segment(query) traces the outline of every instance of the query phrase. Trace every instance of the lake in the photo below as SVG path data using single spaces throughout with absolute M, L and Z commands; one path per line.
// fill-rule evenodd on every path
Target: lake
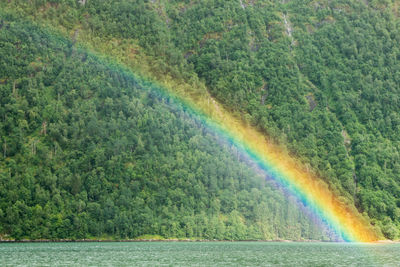
M 0 243 L 0 266 L 20 266 L 24 265 L 35 266 L 97 266 L 101 265 L 114 266 L 350 266 L 400 266 L 400 244 L 364 244 L 340 243 L 254 242 L 72 242 L 68 243 Z

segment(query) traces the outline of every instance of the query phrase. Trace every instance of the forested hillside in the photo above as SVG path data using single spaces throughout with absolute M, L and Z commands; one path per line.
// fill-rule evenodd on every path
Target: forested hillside
M 159 88 L 134 76 L 126 71 L 79 49 L 71 42 L 7 15 L 1 14 L 2 22 L 0 33 L 1 61 L 0 108 L 1 119 L 0 128 L 2 151 L 0 165 L 0 234 L 18 239 L 134 238 L 148 234 L 161 236 L 165 238 L 240 239 L 323 239 L 329 237 L 318 224 L 317 218 L 311 218 L 300 209 L 294 199 L 286 196 L 279 190 L 266 184 L 264 179 L 240 159 L 234 147 L 221 143 L 202 123 L 175 100 L 162 95 Z
M 400 65 L 399 56 L 400 26 L 398 1 L 323 1 L 212 0 L 198 1 L 131 1 L 127 0 L 115 1 L 88 0 L 84 1 L 22 1 L 1 1 L 3 8 L 44 25 L 50 26 L 76 42 L 110 57 L 180 93 L 203 94 L 207 91 L 235 115 L 264 132 L 274 142 L 286 146 L 293 155 L 328 182 L 332 190 L 357 207 L 360 212 L 371 218 L 372 223 L 380 227 L 387 238 L 399 238 L 400 222 L 400 111 L 399 107 Z M 10 81 L 2 82 L 11 88 Z

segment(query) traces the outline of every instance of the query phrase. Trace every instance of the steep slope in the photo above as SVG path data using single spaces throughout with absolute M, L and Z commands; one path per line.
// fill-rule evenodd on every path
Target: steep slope
M 397 45 L 400 38 L 397 1 L 381 1 L 227 1 L 223 0 L 189 1 L 112 1 L 89 0 L 84 2 L 74 1 L 36 1 L 32 4 L 22 1 L 2 2 L 4 7 L 26 15 L 41 23 L 52 25 L 73 39 L 110 56 L 172 88 L 181 94 L 206 94 L 206 89 L 220 103 L 239 117 L 262 130 L 274 142 L 285 145 L 293 155 L 304 163 L 310 171 L 316 172 L 328 182 L 332 190 L 343 196 L 345 202 L 353 203 L 363 213 L 371 218 L 373 223 L 381 227 L 387 238 L 398 238 L 400 226 L 400 193 L 399 136 L 400 118 L 398 105 L 399 85 L 399 53 Z
M 222 143 L 200 121 L 172 99 L 162 95 L 159 88 L 106 61 L 81 50 L 71 42 L 9 15 L 1 14 L 0 45 L 1 49 L 0 88 L 0 132 L 2 153 L 0 163 L 0 236 L 19 239 L 98 238 L 133 238 L 148 234 L 171 238 L 236 239 L 324 239 L 329 237 L 318 224 L 318 219 L 308 215 L 301 208 L 301 204 L 270 185 L 237 155 L 235 147 Z
M 188 62 L 192 64 L 199 77 L 204 78 L 209 89 L 218 100 L 233 110 L 239 110 L 250 115 L 246 118 L 279 142 L 287 145 L 296 156 L 316 170 L 343 195 L 355 203 L 360 210 L 375 219 L 375 223 L 381 225 L 387 237 L 396 238 L 399 233 L 400 211 L 399 195 L 400 191 L 399 140 L 400 119 L 398 97 L 400 91 L 399 82 L 400 72 L 398 44 L 400 37 L 396 3 L 373 3 L 354 1 L 290 1 L 286 2 L 249 1 L 244 9 L 234 2 L 214 1 L 201 2 L 191 5 L 171 23 L 175 45 L 183 51 L 191 50 Z M 214 10 L 211 14 L 205 10 Z

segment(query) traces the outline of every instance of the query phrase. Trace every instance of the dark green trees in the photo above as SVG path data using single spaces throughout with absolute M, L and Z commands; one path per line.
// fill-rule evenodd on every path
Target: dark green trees
M 137 1 L 121 0 L 112 2 L 92 0 L 81 6 L 77 1 L 36 1 L 32 4 L 19 0 L 0 3 L 7 9 L 17 11 L 40 23 L 50 24 L 73 36 L 76 30 L 90 35 L 89 46 L 99 42 L 107 44 L 106 52 L 115 57 L 123 57 L 124 43 L 135 43 L 138 57 L 149 58 L 148 70 L 155 77 L 167 77 L 175 80 L 201 84 L 198 88 L 206 88 L 216 100 L 239 117 L 263 131 L 272 141 L 285 145 L 293 156 L 300 159 L 306 167 L 316 172 L 328 182 L 331 188 L 373 219 L 373 223 L 387 229 L 399 228 L 399 174 L 399 130 L 400 124 L 399 105 L 399 21 L 397 3 L 388 1 L 272 1 L 267 0 L 243 1 L 243 7 L 239 1 L 210 0 L 202 1 Z M 16 141 L 22 133 L 14 130 L 13 137 L 3 137 L 2 154 L 14 153 L 18 147 Z M 31 60 L 27 71 L 33 76 L 42 66 L 43 62 Z M 18 86 L 28 81 L 23 79 L 16 81 L 14 92 L 18 92 Z M 69 99 L 74 99 L 76 91 L 68 91 Z M 44 84 L 48 85 L 52 78 L 44 78 Z M 32 141 L 31 148 L 36 149 L 36 143 Z M 32 117 L 38 112 L 32 109 Z
M 224 143 L 204 126 L 199 119 L 175 100 L 161 95 L 161 89 L 130 74 L 121 68 L 80 50 L 71 43 L 43 31 L 36 27 L 7 15 L 2 15 L 3 27 L 0 31 L 1 62 L 0 109 L 0 131 L 2 152 L 0 162 L 0 234 L 18 239 L 107 238 L 134 238 L 145 234 L 160 235 L 167 238 L 240 239 L 315 239 L 323 237 L 322 230 L 299 210 L 295 200 L 286 199 L 279 190 L 266 185 L 263 177 L 257 174 L 238 157 L 234 147 Z M 320 231 L 309 232 L 314 226 Z

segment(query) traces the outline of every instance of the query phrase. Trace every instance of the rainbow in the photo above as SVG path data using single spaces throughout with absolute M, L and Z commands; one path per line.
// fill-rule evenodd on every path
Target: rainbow
M 167 87 L 134 74 L 132 70 L 120 64 L 114 64 L 104 54 L 90 53 L 104 66 L 125 76 L 136 80 L 146 89 L 148 88 L 161 96 L 171 100 L 172 105 L 176 104 L 182 106 L 186 112 L 197 118 L 212 132 L 224 140 L 234 145 L 248 158 L 263 170 L 279 184 L 294 195 L 320 218 L 332 230 L 345 241 L 358 242 L 368 242 L 380 240 L 381 236 L 370 224 L 366 218 L 362 217 L 355 207 L 347 203 L 331 191 L 325 182 L 308 171 L 303 167 L 281 147 L 269 142 L 265 135 L 243 121 L 235 117 L 217 102 L 206 92 L 182 92 L 178 93 Z M 46 32 L 65 44 L 70 42 L 53 32 Z M 89 54 L 87 49 L 82 49 L 83 53 Z
M 341 202 L 339 198 L 332 193 L 327 184 L 299 166 L 297 162 L 276 146 L 267 142 L 264 136 L 250 127 L 242 125 L 238 122 L 235 128 L 227 121 L 216 123 L 212 121 L 207 124 L 212 125 L 213 129 L 236 145 L 262 169 L 270 176 L 307 206 L 320 218 L 340 237 L 349 242 L 369 242 L 379 240 L 378 236 L 366 220 L 362 218 L 355 208 Z
M 159 92 L 164 97 L 171 98 L 182 105 L 188 113 L 200 119 L 204 125 L 219 137 L 232 144 L 238 148 L 243 154 L 264 171 L 286 190 L 290 192 L 295 196 L 327 225 L 341 239 L 348 242 L 372 242 L 381 239 L 381 235 L 372 227 L 366 218 L 362 217 L 355 207 L 347 203 L 344 198 L 337 197 L 324 181 L 320 178 L 311 173 L 302 166 L 282 148 L 268 141 L 265 135 L 260 132 L 253 127 L 236 118 L 214 100 L 210 95 L 194 96 L 188 95 L 182 96 L 175 93 L 167 88 L 148 81 L 150 87 Z
M 97 54 L 96 59 L 104 59 L 104 65 L 112 68 L 116 71 L 141 83 L 144 89 L 148 89 L 159 95 L 159 97 L 169 99 L 168 104 L 181 106 L 190 116 L 198 120 L 219 138 L 233 145 L 247 158 L 265 172 L 281 186 L 293 195 L 326 224 L 329 229 L 334 231 L 339 240 L 350 242 L 372 242 L 383 239 L 381 234 L 361 215 L 355 207 L 347 203 L 345 199 L 335 195 L 329 187 L 323 180 L 307 170 L 294 158 L 289 155 L 284 148 L 278 146 L 268 141 L 266 135 L 260 132 L 250 125 L 235 117 L 216 101 L 207 93 L 199 94 L 195 92 L 183 92 L 177 93 L 171 89 L 156 82 L 136 74 L 123 65 L 110 63 L 110 59 L 101 54 Z

